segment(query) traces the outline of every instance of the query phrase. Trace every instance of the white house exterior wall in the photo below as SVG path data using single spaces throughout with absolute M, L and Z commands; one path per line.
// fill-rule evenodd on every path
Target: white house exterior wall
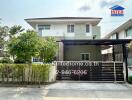
M 49 24 L 50 26 L 50 30 L 43 30 L 42 35 L 43 37 L 48 36 L 53 36 L 58 37 L 56 36 L 61 37 L 65 37 L 70 39 L 71 37 L 71 39 L 78 38 L 83 38 L 81 39 L 85 38 L 83 39 L 88 38 L 92 38 L 93 34 L 92 36 L 93 27 L 94 27 L 96 26 L 91 26 L 93 25 L 89 24 L 90 30 L 89 28 L 90 32 L 88 33 L 86 33 L 86 24 L 88 23 L 57 23 L 53 24 Z M 68 24 L 73 24 L 74 26 L 74 32 L 72 33 L 68 33 L 67 30 L 67 25 L 70 25 Z M 36 30 L 38 33 L 38 25 L 49 25 L 45 23 L 41 24 L 43 23 L 39 24 L 37 24 L 36 26 Z M 100 28 L 98 31 L 98 34 L 97 34 L 100 39 Z M 97 28 L 97 26 L 95 27 Z
M 118 35 L 119 35 L 119 39 L 124 39 L 126 37 L 125 32 L 125 30 L 121 30 L 123 31 L 120 31 Z

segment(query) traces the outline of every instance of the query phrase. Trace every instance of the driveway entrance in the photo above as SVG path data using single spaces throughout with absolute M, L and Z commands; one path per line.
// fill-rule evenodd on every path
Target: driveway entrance
M 125 83 L 120 83 L 122 84 L 118 83 L 91 83 L 80 81 L 81 82 L 71 81 L 59 81 L 53 84 L 51 84 L 46 86 L 45 89 L 52 90 L 65 90 L 63 91 L 68 90 L 83 90 L 92 91 L 90 90 L 94 91 L 92 90 L 99 91 L 103 91 L 107 90 L 108 91 L 112 91 L 117 90 L 115 91 L 120 90 L 118 91 L 122 90 L 120 91 L 132 90 L 132 86 L 129 85 Z
M 132 94 L 131 96 L 132 90 L 132 86 L 131 86 L 127 84 L 108 83 L 81 83 L 77 82 L 79 83 L 67 82 L 58 82 L 54 84 L 49 85 L 44 88 L 48 91 L 47 92 L 44 98 L 46 99 L 44 100 L 132 100 Z
M 107 83 L 75 83 L 74 81 L 74 83 L 70 81 L 71 82 L 59 82 L 45 86 L 41 86 L 40 88 L 30 87 L 0 87 L 0 100 L 132 100 L 132 86 L 130 86 L 126 84 Z

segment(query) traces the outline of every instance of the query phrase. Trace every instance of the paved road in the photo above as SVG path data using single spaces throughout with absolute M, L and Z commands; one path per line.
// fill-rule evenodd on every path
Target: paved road
M 132 100 L 132 86 L 126 84 L 122 84 L 106 83 L 73 83 L 59 82 L 46 86 L 41 86 L 41 88 L 34 88 L 30 87 L 26 88 L 22 87 L 0 87 L 0 100 Z

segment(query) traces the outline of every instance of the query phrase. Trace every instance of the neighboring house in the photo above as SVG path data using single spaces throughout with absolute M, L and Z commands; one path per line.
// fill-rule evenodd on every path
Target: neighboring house
M 132 19 L 129 20 L 115 29 L 111 32 L 107 34 L 104 38 L 105 39 L 132 39 Z M 132 52 L 130 49 L 128 52 L 128 60 L 127 58 L 128 62 L 128 66 L 132 66 Z M 122 60 L 122 56 L 120 55 L 123 55 L 119 52 L 116 56 L 116 58 L 120 60 L 121 58 Z M 119 47 L 118 48 L 119 50 Z
M 111 32 L 107 34 L 104 38 L 105 39 L 132 39 L 132 19 L 129 20 L 115 29 Z
M 101 18 L 89 17 L 53 17 L 51 18 L 33 18 L 25 19 L 27 22 L 28 23 L 37 31 L 39 35 L 43 37 L 50 36 L 56 37 L 59 40 L 63 39 L 77 40 L 94 39 L 100 39 L 100 26 L 97 26 L 98 24 L 101 20 Z M 78 60 L 101 60 L 101 49 L 98 47 L 97 49 L 96 46 L 90 46 L 84 45 L 83 47 L 79 45 L 73 46 L 65 46 L 63 49 L 63 44 L 61 43 L 59 43 L 58 59 L 59 61 L 68 60 L 68 61 L 71 60 L 73 61 Z

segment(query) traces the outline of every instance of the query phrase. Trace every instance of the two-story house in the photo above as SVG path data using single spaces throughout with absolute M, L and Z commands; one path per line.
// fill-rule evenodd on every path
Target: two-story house
M 100 22 L 102 18 L 88 17 L 52 17 L 50 18 L 33 18 L 25 19 L 27 22 L 28 23 L 37 31 L 39 35 L 43 37 L 50 36 L 56 37 L 59 40 L 63 39 L 66 40 L 78 40 L 95 39 L 100 39 L 100 27 L 96 25 Z M 96 60 L 101 60 L 101 52 L 99 47 L 92 45 L 86 46 L 88 45 L 79 46 L 81 45 L 70 46 L 72 45 L 68 46 L 68 45 L 64 47 L 63 43 L 59 42 L 58 60 L 61 61 L 65 60 L 68 61 L 88 60 L 92 60 L 98 61 Z
M 126 51 L 125 45 L 131 41 L 129 40 L 114 40 L 100 39 L 100 28 L 98 25 L 102 18 L 90 17 L 52 17 L 50 18 L 33 18 L 25 19 L 27 23 L 28 23 L 37 31 L 38 35 L 42 36 L 43 37 L 52 36 L 56 38 L 59 45 L 58 44 L 57 69 L 57 79 L 60 80 L 76 80 L 97 81 L 123 81 L 127 80 L 127 72 L 128 71 L 124 69 L 128 66 L 124 66 L 126 59 L 125 51 Z M 102 61 L 102 58 L 101 49 L 109 47 L 109 45 L 119 45 L 121 44 L 123 48 L 122 50 L 123 54 L 123 61 L 119 62 L 116 62 L 115 60 L 107 61 L 109 62 Z M 113 54 L 113 59 L 114 57 L 114 52 Z

